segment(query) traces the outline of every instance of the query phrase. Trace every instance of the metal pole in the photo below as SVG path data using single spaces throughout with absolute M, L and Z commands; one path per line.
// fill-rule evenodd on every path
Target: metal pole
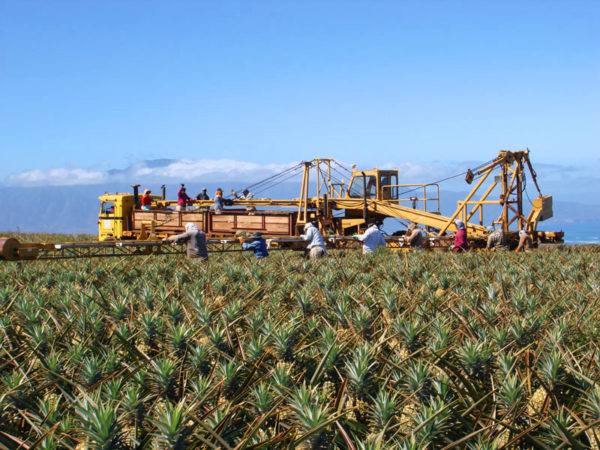
M 363 181 L 363 219 L 365 223 L 366 224 L 368 220 L 368 212 L 367 201 L 366 180 L 366 176 L 364 172 L 361 172 Z

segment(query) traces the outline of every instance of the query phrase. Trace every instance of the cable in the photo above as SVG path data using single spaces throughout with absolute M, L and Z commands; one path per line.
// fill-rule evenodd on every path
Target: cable
M 524 171 L 522 172 L 523 178 L 523 189 L 531 206 L 533 207 L 533 203 L 528 193 L 527 186 L 527 179 Z
M 258 193 L 270 188 L 271 187 L 280 183 L 272 184 L 277 180 L 291 172 L 295 172 L 291 175 L 293 176 L 297 175 L 297 171 L 304 166 L 304 163 L 300 163 L 295 166 L 289 168 L 281 172 L 275 174 L 265 179 L 259 181 L 240 190 L 241 191 L 247 190 L 249 191 L 254 190 L 254 193 Z M 231 195 L 230 195 L 225 198 L 231 198 Z M 262 187 L 262 189 L 256 189 Z
M 349 169 L 338 162 L 339 161 L 333 160 L 334 163 L 338 166 L 345 171 L 350 174 L 352 174 L 352 173 Z
M 303 167 L 303 163 L 300 163 L 295 166 L 289 168 L 281 172 L 275 174 L 265 179 L 258 181 L 258 182 L 251 185 L 245 187 L 245 189 L 251 190 L 249 189 L 254 188 L 282 176 L 292 171 L 296 171 L 300 168 Z
M 298 176 L 298 174 L 294 173 L 289 176 L 288 177 L 278 181 L 278 182 L 272 184 L 265 187 L 264 188 L 254 192 L 254 194 L 258 194 L 267 190 L 275 187 L 278 185 L 283 183 L 296 176 Z

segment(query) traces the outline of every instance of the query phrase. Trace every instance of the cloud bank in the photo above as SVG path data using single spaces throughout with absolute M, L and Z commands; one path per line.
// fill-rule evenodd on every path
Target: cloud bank
M 95 185 L 107 185 L 111 183 L 190 183 L 204 183 L 253 182 L 264 179 L 298 164 L 294 161 L 287 164 L 261 164 L 222 158 L 224 159 L 160 159 L 140 161 L 122 169 L 108 169 L 104 170 L 74 167 L 29 170 L 8 176 L 1 184 L 8 187 L 33 187 Z M 535 165 L 540 185 L 544 194 L 550 194 L 563 201 L 588 201 L 600 197 L 600 172 L 594 163 L 584 167 L 575 165 L 565 166 L 540 163 Z M 399 169 L 399 184 L 418 183 L 432 183 L 442 180 L 449 179 L 440 187 L 444 190 L 467 191 L 471 188 L 464 183 L 464 176 L 449 178 L 477 165 L 474 161 L 464 162 L 434 162 L 420 164 L 411 162 L 388 162 L 377 166 L 381 169 Z M 532 182 L 527 184 L 531 195 L 537 195 Z M 345 181 L 349 182 L 348 174 L 339 174 Z M 357 168 L 371 169 L 372 167 L 362 165 Z M 350 164 L 343 164 L 349 168 Z
M 75 167 L 68 168 L 34 169 L 11 175 L 4 179 L 4 185 L 13 187 L 66 186 L 87 185 L 117 182 L 128 182 L 126 183 L 155 181 L 162 182 L 220 182 L 244 180 L 249 181 L 257 181 L 273 175 L 298 164 L 296 161 L 285 164 L 260 164 L 252 162 L 227 159 L 158 159 L 137 162 L 124 169 L 114 169 L 100 170 Z M 400 163 L 387 163 L 377 166 L 381 169 L 398 169 L 402 183 L 428 182 L 448 176 L 456 167 L 439 164 L 418 164 L 407 162 Z M 348 169 L 351 165 L 344 164 Z
M 259 180 L 284 170 L 296 164 L 269 164 L 263 165 L 251 162 L 226 159 L 211 160 L 207 159 L 194 160 L 190 159 L 182 159 L 176 160 L 162 159 L 143 161 L 132 165 L 124 169 L 94 170 L 79 168 L 55 168 L 46 170 L 34 169 L 10 175 L 3 181 L 6 186 L 21 186 L 25 187 L 46 186 L 68 186 L 98 184 L 114 182 L 146 182 L 154 180 L 165 182 L 182 182 L 197 181 L 208 182 L 244 180 Z

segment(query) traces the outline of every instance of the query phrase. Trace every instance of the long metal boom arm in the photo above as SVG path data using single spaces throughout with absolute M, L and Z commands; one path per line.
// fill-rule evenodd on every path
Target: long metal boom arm
M 424 211 L 403 206 L 392 202 L 368 199 L 367 206 L 370 212 L 392 217 L 408 220 L 423 225 L 455 232 L 456 228 L 452 220 L 452 218 Z M 330 201 L 335 209 L 361 209 L 363 205 L 363 199 L 334 199 Z M 483 235 L 486 231 L 486 227 L 468 223 L 466 225 L 469 232 L 474 235 Z
M 91 242 L 43 243 L 20 243 L 16 238 L 0 238 L 0 260 L 14 261 L 19 260 L 48 260 L 95 257 L 155 255 L 178 254 L 185 253 L 186 245 L 175 245 L 171 242 L 159 241 L 133 241 Z M 238 252 L 242 250 L 237 239 L 208 239 L 207 244 L 208 253 Z M 303 242 L 300 238 L 284 238 L 282 239 L 267 239 L 268 244 Z

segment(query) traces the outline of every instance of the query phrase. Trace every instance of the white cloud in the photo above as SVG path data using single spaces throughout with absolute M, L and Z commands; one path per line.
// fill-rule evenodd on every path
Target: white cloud
M 89 170 L 78 168 L 53 168 L 55 169 L 44 170 L 36 169 L 19 173 L 15 175 L 11 175 L 6 178 L 5 183 L 12 186 L 49 186 L 72 185 L 97 184 L 106 181 L 106 172 Z
M 176 180 L 188 181 L 200 179 L 207 181 L 234 180 L 242 178 L 247 179 L 256 179 L 262 176 L 268 176 L 286 169 L 295 164 L 278 165 L 274 164 L 262 165 L 250 162 L 226 159 L 214 160 L 203 159 L 201 160 L 179 159 L 160 167 L 151 167 L 143 163 L 132 166 L 131 175 L 134 177 L 146 178 L 147 177 L 155 178 L 164 177 Z
M 112 182 L 140 182 L 154 180 L 165 182 L 177 182 L 200 181 L 207 182 L 247 180 L 259 180 L 289 168 L 298 163 L 282 164 L 269 164 L 263 165 L 250 162 L 227 159 L 212 160 L 204 159 L 199 160 L 182 159 L 178 160 L 164 160 L 144 161 L 131 165 L 125 169 L 99 170 L 91 170 L 80 168 L 55 168 L 47 170 L 35 169 L 8 176 L 4 181 L 5 186 L 64 186 L 98 184 Z
M 222 158 L 224 159 L 169 159 L 141 161 L 123 169 L 98 169 L 72 168 L 34 169 L 8 176 L 2 184 L 6 186 L 67 186 L 118 183 L 189 183 L 198 182 L 204 183 L 255 182 L 264 179 L 296 165 L 297 161 L 286 164 L 261 164 Z M 539 182 L 543 192 L 552 194 L 556 199 L 573 200 L 578 192 L 587 197 L 596 195 L 599 184 L 596 168 L 567 167 L 541 164 L 536 166 Z M 404 162 L 389 162 L 376 166 L 382 169 L 399 169 L 399 184 L 422 183 L 432 183 L 461 173 L 474 164 L 465 162 L 436 162 L 422 163 Z M 440 184 L 441 190 L 469 190 L 471 186 L 465 184 L 463 175 Z M 335 172 L 334 176 L 343 178 L 347 184 L 350 178 L 347 173 Z M 357 168 L 372 169 L 363 165 Z M 533 183 L 529 183 L 530 189 L 534 189 Z M 348 168 L 349 164 L 342 164 Z

